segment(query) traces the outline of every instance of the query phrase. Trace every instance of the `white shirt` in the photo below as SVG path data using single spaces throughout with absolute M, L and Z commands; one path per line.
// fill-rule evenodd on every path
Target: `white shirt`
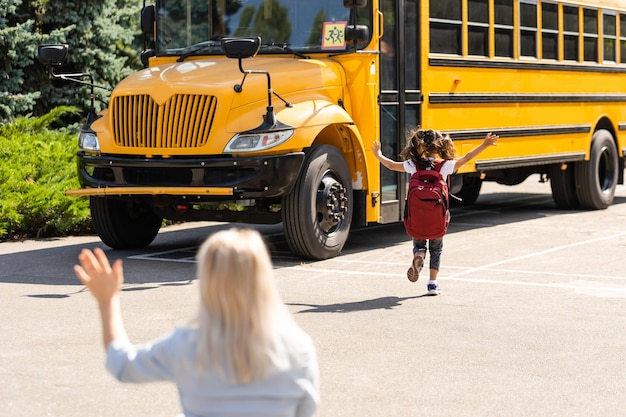
M 447 180 L 447 177 L 453 173 L 456 162 L 455 160 L 446 160 L 443 164 L 439 172 L 440 172 L 444 180 Z M 409 159 L 403 162 L 403 164 L 405 171 L 412 175 L 414 173 L 418 170 L 412 160 Z M 435 159 L 430 159 L 433 160 Z
M 211 367 L 204 369 L 198 367 L 196 357 L 198 330 L 193 328 L 181 327 L 153 342 L 142 346 L 133 346 L 130 342 L 117 340 L 110 343 L 107 349 L 106 365 L 108 370 L 114 377 L 123 382 L 172 381 L 176 383 L 185 417 L 230 416 L 271 417 L 310 417 L 315 415 L 319 401 L 319 375 L 316 352 L 311 338 L 303 331 L 293 329 L 284 337 L 289 337 L 297 346 L 296 357 L 291 360 L 292 368 L 287 370 L 274 373 L 264 379 L 255 381 L 249 384 L 237 384 L 231 383 L 220 375 Z

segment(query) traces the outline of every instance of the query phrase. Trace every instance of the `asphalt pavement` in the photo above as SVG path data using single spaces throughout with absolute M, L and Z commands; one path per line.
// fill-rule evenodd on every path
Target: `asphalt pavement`
M 475 206 L 455 209 L 445 244 L 440 274 L 441 296 L 426 297 L 426 279 L 411 284 L 405 276 L 411 257 L 411 244 L 400 225 L 375 226 L 353 232 L 341 256 L 320 262 L 301 261 L 289 251 L 279 226 L 259 226 L 271 249 L 277 280 L 284 300 L 302 327 L 313 336 L 319 354 L 322 402 L 319 416 L 397 417 L 574 416 L 626 416 L 626 268 L 626 187 L 619 185 L 614 204 L 604 211 L 562 211 L 552 203 L 549 185 L 533 177 L 515 188 L 486 183 Z M 0 341 L 0 416 L 110 417 L 133 416 L 172 417 L 180 412 L 176 388 L 170 383 L 135 385 L 118 383 L 104 371 L 99 319 L 93 300 L 73 275 L 72 268 L 81 247 L 103 246 L 96 236 L 0 243 L 0 312 L 2 331 Z M 197 311 L 194 250 L 208 235 L 229 224 L 201 223 L 166 227 L 148 249 L 140 251 L 106 250 L 111 258 L 123 258 L 126 278 L 121 301 L 127 329 L 132 342 L 143 343 L 191 319 Z

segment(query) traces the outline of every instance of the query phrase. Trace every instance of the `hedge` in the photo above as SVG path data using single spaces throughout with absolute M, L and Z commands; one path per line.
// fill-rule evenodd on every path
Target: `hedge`
M 46 115 L 39 117 L 20 117 L 6 124 L 0 125 L 0 241 L 29 238 L 52 237 L 91 233 L 90 215 L 87 199 L 65 196 L 65 190 L 79 187 L 75 160 L 78 126 L 74 125 L 64 128 L 53 128 L 63 115 L 76 114 L 78 109 L 70 107 L 57 107 Z

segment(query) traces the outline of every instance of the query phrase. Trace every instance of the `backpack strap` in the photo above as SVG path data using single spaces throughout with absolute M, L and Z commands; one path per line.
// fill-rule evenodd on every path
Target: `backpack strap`
M 440 172 L 443 166 L 443 164 L 447 161 L 445 160 L 440 160 L 438 161 L 434 161 L 433 164 L 433 169 L 437 171 L 438 172 Z
M 449 191 L 451 186 L 451 180 L 450 175 L 448 175 L 445 180 L 448 190 L 446 194 L 444 203 L 445 209 L 446 210 L 448 210 L 450 205 L 450 195 Z M 439 161 L 434 161 L 434 169 L 438 172 L 440 172 L 443 166 L 447 161 L 445 160 L 437 160 Z

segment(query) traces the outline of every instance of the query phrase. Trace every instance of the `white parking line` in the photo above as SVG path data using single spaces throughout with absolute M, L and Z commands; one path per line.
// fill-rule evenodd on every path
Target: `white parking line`
M 148 260 L 153 261 L 155 260 L 167 262 L 190 263 L 196 263 L 195 255 L 197 251 L 198 247 L 189 247 L 187 248 L 182 248 L 166 251 L 143 254 L 129 256 L 128 259 Z
M 590 281 L 602 279 L 626 282 L 626 276 L 587 275 L 540 271 L 520 270 L 501 268 L 496 267 L 521 260 L 533 258 L 579 246 L 589 245 L 598 242 L 618 238 L 626 235 L 626 231 L 576 242 L 522 255 L 504 259 L 477 267 L 447 266 L 443 268 L 457 270 L 457 272 L 442 276 L 443 280 L 483 284 L 493 284 L 566 289 L 586 294 L 608 296 L 626 297 L 626 286 L 610 286 Z M 381 271 L 371 271 L 316 268 L 313 263 L 290 266 L 274 265 L 275 269 L 314 273 L 386 277 L 405 277 L 404 273 L 392 273 Z M 501 280 L 474 278 L 466 276 L 482 272 L 496 272 L 506 274 L 533 274 L 559 277 L 574 280 L 568 283 L 556 283 L 534 282 L 515 280 Z M 188 263 L 196 263 L 195 254 L 197 247 L 179 249 L 132 256 L 128 258 L 145 260 Z M 373 261 L 348 259 L 339 257 L 323 261 L 325 262 L 341 264 L 351 264 L 355 263 L 381 266 L 398 264 L 397 262 Z
M 573 247 L 585 245 L 588 245 L 595 242 L 612 239 L 626 235 L 626 231 L 614 234 L 577 242 L 566 245 L 559 246 L 542 251 L 532 253 L 520 256 L 504 259 L 500 261 L 474 268 L 471 268 L 453 275 L 447 278 L 454 278 L 490 268 L 508 263 L 539 256 L 559 251 Z
M 626 286 L 612 286 L 590 281 L 600 279 L 608 279 L 618 281 L 626 281 L 626 277 L 614 276 L 573 274 L 538 271 L 509 270 L 496 267 L 507 263 L 544 255 L 578 246 L 587 245 L 600 241 L 613 239 L 626 235 L 626 231 L 577 242 L 523 255 L 505 259 L 478 267 L 444 267 L 462 270 L 449 276 L 443 276 L 442 280 L 484 284 L 493 284 L 566 289 L 589 295 L 611 297 L 626 297 Z M 524 274 L 535 274 L 556 276 L 578 280 L 568 283 L 548 283 L 513 280 L 499 280 L 463 277 L 473 273 L 486 271 L 493 272 Z M 378 271 L 332 270 L 298 265 L 286 268 L 301 271 L 308 271 L 318 273 L 369 276 L 405 277 L 405 274 L 401 274 Z M 389 262 L 354 260 L 335 258 L 327 261 L 348 264 L 357 262 L 361 264 L 382 265 L 398 265 L 394 262 Z
M 540 274 L 544 276 L 550 276 L 570 278 L 602 279 L 607 280 L 626 281 L 626 276 L 615 276 L 601 275 L 579 274 L 566 273 L 556 272 L 536 271 L 512 269 L 484 268 L 479 269 L 483 271 L 497 272 L 509 274 L 522 274 L 531 275 Z M 467 267 L 460 267 L 452 266 L 454 267 L 447 266 L 446 268 L 467 270 Z M 453 278 L 458 275 L 452 275 Z
M 551 276 L 569 278 L 598 279 L 622 281 L 626 281 L 626 276 L 593 275 L 587 274 L 576 274 L 557 272 L 539 271 L 512 269 L 495 268 L 485 267 L 481 267 L 472 269 L 477 270 L 491 272 L 496 272 L 505 274 L 530 275 L 535 275 L 539 274 L 543 276 Z M 394 262 L 355 260 L 330 259 L 325 262 L 334 262 L 350 264 L 364 264 L 397 266 L 399 262 Z M 444 265 L 443 269 L 450 269 L 467 271 L 469 267 Z M 404 274 L 400 274 L 380 272 L 378 273 L 367 273 L 368 275 L 399 276 L 404 276 Z M 444 275 L 442 279 L 454 279 L 461 274 L 449 275 L 451 276 Z M 355 274 L 363 274 L 363 272 L 357 271 L 346 271 Z M 315 268 L 302 267 L 302 269 L 313 269 Z M 464 279 L 457 279 L 460 281 Z M 341 272 L 347 272 L 343 270 Z
M 445 281 L 452 281 L 483 284 L 494 284 L 501 285 L 535 287 L 552 288 L 572 290 L 581 293 L 591 295 L 600 295 L 610 297 L 626 297 L 626 286 L 613 286 L 601 285 L 597 283 L 588 281 L 581 281 L 569 283 L 548 283 L 521 281 L 503 280 L 494 280 L 475 278 L 460 278 L 457 276 L 445 276 L 441 278 Z M 324 269 L 304 266 L 293 266 L 280 269 L 296 270 L 300 272 L 308 272 L 330 274 L 387 277 L 395 277 L 405 278 L 406 274 L 400 274 L 381 272 Z M 595 278 L 592 276 L 571 275 L 571 277 L 582 277 L 588 280 Z M 626 280 L 626 277 L 623 278 L 613 277 L 615 279 L 622 279 Z M 541 275 L 546 275 L 542 271 Z

